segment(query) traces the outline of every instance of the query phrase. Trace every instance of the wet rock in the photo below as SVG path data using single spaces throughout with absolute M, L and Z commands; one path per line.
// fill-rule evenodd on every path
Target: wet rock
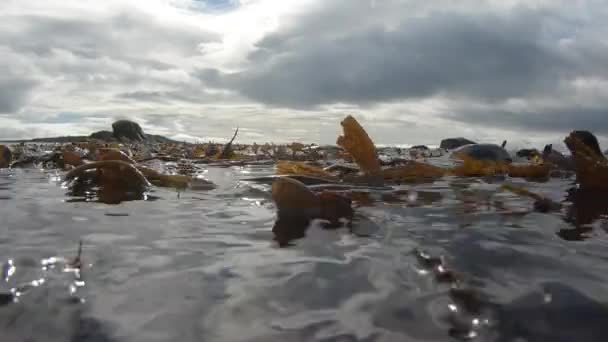
M 5 168 L 9 167 L 12 159 L 12 153 L 10 149 L 6 146 L 4 145 L 0 145 L 0 168 Z
M 548 144 L 550 145 L 546 145 L 542 153 L 542 158 L 556 166 L 557 168 L 565 170 L 574 170 L 575 168 L 574 162 L 571 157 L 567 157 L 558 151 L 553 150 L 552 144 Z
M 126 120 L 120 120 L 112 123 L 113 133 L 114 137 L 118 139 L 126 139 L 134 141 L 142 141 L 146 139 L 146 137 L 143 132 L 142 128 L 136 123 L 132 121 Z
M 443 139 L 440 144 L 440 148 L 449 150 L 459 148 L 459 147 L 471 144 L 476 144 L 476 143 L 472 141 L 462 137 L 457 137 L 459 138 L 451 138 Z
M 508 161 L 509 162 L 513 160 L 506 150 L 500 146 L 493 144 L 474 144 L 460 147 L 453 152 L 452 156 L 457 158 L 461 158 L 465 156 L 477 160 Z
M 530 159 L 541 154 L 540 153 L 537 149 L 520 149 L 520 150 L 516 152 L 517 157 Z
M 429 150 L 429 148 L 425 145 L 414 145 L 416 146 L 412 146 L 411 149 L 425 150 Z

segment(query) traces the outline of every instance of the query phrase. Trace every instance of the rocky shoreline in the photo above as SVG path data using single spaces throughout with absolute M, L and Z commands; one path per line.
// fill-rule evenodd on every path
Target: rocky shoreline
M 98 131 L 86 136 L 70 136 L 48 137 L 28 139 L 4 140 L 0 140 L 0 142 L 25 143 L 81 143 L 95 140 L 106 143 L 157 143 L 161 144 L 166 143 L 181 143 L 188 144 L 188 143 L 167 138 L 161 135 L 145 134 L 138 123 L 128 120 L 120 120 L 112 123 L 112 131 L 106 130 Z

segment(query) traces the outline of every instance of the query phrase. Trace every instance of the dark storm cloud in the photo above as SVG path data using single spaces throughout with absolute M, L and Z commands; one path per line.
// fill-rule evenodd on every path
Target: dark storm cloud
M 538 10 L 517 8 L 504 12 L 489 12 L 435 11 L 428 15 L 401 19 L 392 27 L 376 23 L 366 27 L 361 17 L 363 29 L 354 25 L 352 30 L 344 33 L 335 28 L 322 33 L 315 26 L 319 16 L 306 17 L 291 29 L 268 36 L 258 43 L 258 49 L 250 55 L 251 67 L 238 73 L 225 74 L 212 70 L 202 70 L 197 76 L 210 85 L 235 89 L 250 98 L 271 105 L 298 108 L 306 108 L 340 102 L 362 104 L 426 97 L 437 95 L 469 98 L 473 101 L 498 102 L 515 97 L 529 97 L 550 94 L 561 87 L 561 83 L 577 77 L 607 72 L 601 68 L 608 54 L 593 45 L 576 42 L 581 52 L 574 54 L 560 47 L 560 40 L 567 37 L 569 27 L 573 29 L 580 23 L 575 20 L 567 20 L 559 13 L 548 9 Z M 343 15 L 336 17 L 338 23 L 349 23 L 349 10 L 361 10 L 355 6 L 345 6 Z M 326 12 L 324 19 L 331 21 Z

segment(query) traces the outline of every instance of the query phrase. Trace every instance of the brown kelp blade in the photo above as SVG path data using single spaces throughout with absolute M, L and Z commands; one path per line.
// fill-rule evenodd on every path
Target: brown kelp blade
M 63 149 L 62 154 L 64 165 L 69 165 L 74 166 L 76 167 L 81 165 L 84 164 L 82 157 L 75 152 L 68 150 L 64 150 Z
M 280 212 L 284 212 L 295 215 L 303 215 L 309 217 L 318 217 L 320 213 L 320 201 L 317 195 L 315 194 L 301 182 L 291 178 L 279 178 L 274 181 L 272 185 L 272 197 L 276 205 Z
M 182 189 L 187 188 L 193 181 L 192 177 L 185 175 L 166 175 L 159 172 L 151 168 L 143 166 L 138 165 L 137 169 L 144 174 L 147 179 L 154 185 L 162 187 L 166 187 Z
M 407 163 L 406 165 L 389 168 L 383 170 L 384 181 L 395 182 L 412 183 L 431 182 L 446 175 L 446 170 L 440 167 L 424 163 L 412 161 Z
M 354 216 L 354 211 L 352 207 L 352 201 L 350 198 L 332 191 L 324 191 L 319 194 L 319 198 L 321 205 L 321 210 L 320 217 L 329 223 L 324 225 L 327 228 L 336 228 L 342 225 L 341 218 L 351 222 Z
M 132 164 L 122 161 L 110 160 L 112 161 L 100 161 L 88 163 L 75 168 L 68 172 L 64 177 L 64 181 L 70 181 L 84 173 L 85 171 L 93 169 L 102 170 L 106 170 L 109 172 L 104 172 L 105 176 L 109 182 L 120 179 L 120 180 L 129 184 L 134 187 L 142 190 L 148 187 L 150 184 L 144 175 L 136 168 Z
M 303 162 L 287 161 L 279 161 L 276 165 L 276 174 L 289 174 L 310 176 L 317 177 L 329 180 L 336 181 L 337 177 L 319 167 L 314 166 Z
M 232 147 L 232 145 L 238 133 L 239 129 L 238 127 L 237 127 L 233 136 L 230 141 L 226 144 L 220 153 L 218 154 L 217 159 L 228 159 L 232 158 L 234 153 Z
M 363 172 L 369 175 L 381 175 L 381 165 L 378 157 L 376 148 L 373 142 L 367 133 L 354 117 L 348 115 L 341 123 L 344 134 L 337 139 L 337 144 L 346 150 L 350 154 L 361 170 Z
M 550 174 L 551 170 L 551 166 L 548 164 L 542 164 L 520 165 L 512 165 L 507 165 L 508 174 L 510 177 L 519 178 L 542 179 L 548 178 Z
M 577 180 L 582 188 L 591 188 L 608 190 L 608 161 L 604 158 L 599 156 L 572 133 L 564 141 L 570 150 L 575 163 L 575 169 L 577 177 Z
M 354 211 L 352 207 L 352 201 L 350 198 L 338 193 L 330 191 L 324 191 L 317 195 L 314 193 L 302 183 L 292 178 L 277 178 L 272 185 L 272 197 L 277 207 L 278 211 L 277 219 L 273 227 L 274 239 L 278 242 L 280 246 L 286 246 L 292 240 L 304 237 L 310 223 L 312 219 L 322 219 L 326 221 L 323 225 L 326 228 L 336 228 L 342 226 L 342 219 L 351 222 L 354 215 Z
M 278 242 L 280 246 L 287 246 L 292 240 L 304 237 L 310 223 L 312 219 L 319 217 L 321 212 L 320 205 L 321 205 L 319 197 L 306 187 L 303 183 L 291 178 L 277 178 L 272 185 L 272 198 L 276 205 L 278 212 L 277 219 L 273 228 L 274 239 Z
M 95 151 L 98 155 L 98 160 L 102 161 L 113 160 L 120 160 L 131 164 L 135 164 L 136 162 L 124 152 L 118 149 L 112 148 L 99 148 Z
M 192 177 L 184 175 L 165 175 L 151 168 L 139 165 L 136 165 L 137 170 L 142 173 L 149 182 L 157 186 L 177 188 L 179 189 L 186 188 L 192 183 Z M 102 161 L 122 161 L 131 164 L 135 164 L 135 161 L 123 152 L 117 149 L 109 148 L 98 148 L 99 159 Z

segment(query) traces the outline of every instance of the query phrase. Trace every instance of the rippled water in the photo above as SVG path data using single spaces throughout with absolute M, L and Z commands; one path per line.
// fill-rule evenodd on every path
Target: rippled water
M 432 184 L 411 186 L 405 203 L 378 203 L 372 207 L 357 208 L 354 234 L 345 229 L 330 232 L 313 223 L 306 236 L 288 248 L 277 248 L 271 230 L 276 214 L 266 185 L 243 183 L 238 179 L 273 172 L 268 168 L 209 168 L 204 175 L 219 186 L 215 190 L 178 192 L 155 188 L 146 200 L 110 205 L 68 197 L 55 171 L 25 170 L 0 170 L 0 257 L 4 265 L 0 290 L 0 341 L 446 341 L 471 338 L 481 341 L 606 341 L 608 330 L 608 246 L 606 214 L 600 212 L 587 231 L 573 230 L 566 211 L 549 214 L 530 212 L 532 201 L 496 191 L 501 184 L 478 180 L 446 179 Z M 559 201 L 565 198 L 572 181 L 559 179 L 529 185 L 533 189 Z M 66 271 L 63 259 L 75 257 L 79 240 L 83 240 L 82 272 Z M 14 302 L 10 291 L 22 291 Z

